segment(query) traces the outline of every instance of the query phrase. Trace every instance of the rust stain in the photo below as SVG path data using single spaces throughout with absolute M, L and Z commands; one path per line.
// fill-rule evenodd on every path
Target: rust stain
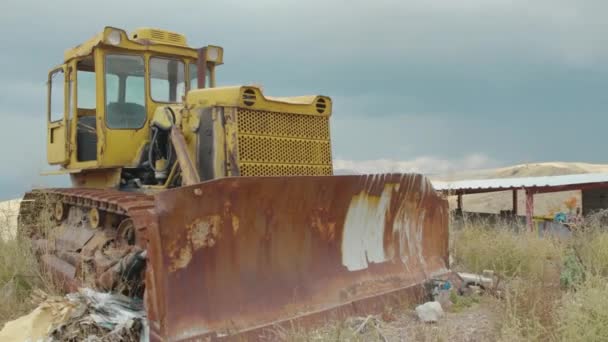
M 169 269 L 172 273 L 179 269 L 184 268 L 188 265 L 192 258 L 192 248 L 189 246 L 185 246 L 181 249 L 176 253 L 178 254 L 171 257 L 171 264 Z
M 334 241 L 336 237 L 336 223 L 331 217 L 329 211 L 325 208 L 317 208 L 312 211 L 311 220 L 311 228 L 319 233 L 322 239 L 329 242 Z
M 214 247 L 216 240 L 220 234 L 220 226 L 221 218 L 217 214 L 203 219 L 196 219 L 191 225 L 187 226 L 188 232 L 189 230 L 188 238 L 191 242 L 194 250 L 207 247 Z
M 186 236 L 184 244 L 180 244 L 176 239 L 170 244 L 169 251 L 169 255 L 171 262 L 169 269 L 172 272 L 187 267 L 191 260 L 194 252 L 202 248 L 210 248 L 214 246 L 221 233 L 220 228 L 222 218 L 218 215 L 212 215 L 202 218 L 198 218 L 186 226 Z
M 246 177 L 219 179 L 197 185 L 203 192 L 198 197 L 190 186 L 156 194 L 156 206 L 162 209 L 170 205 L 180 210 L 158 210 L 158 223 L 150 234 L 150 246 L 159 246 L 149 258 L 155 269 L 147 287 L 153 289 L 155 298 L 146 299 L 159 321 L 150 323 L 154 334 L 165 340 L 184 340 L 202 338 L 226 331 L 237 333 L 256 327 L 270 327 L 282 320 L 330 317 L 335 313 L 365 315 L 384 308 L 393 295 L 410 293 L 410 289 L 417 288 L 432 276 L 446 271 L 448 251 L 447 202 L 432 190 L 427 180 L 419 175 L 395 175 L 370 176 Z
M 233 233 L 236 234 L 237 234 L 239 230 L 240 225 L 239 221 L 240 222 L 238 217 L 233 215 L 231 220 L 232 222 Z

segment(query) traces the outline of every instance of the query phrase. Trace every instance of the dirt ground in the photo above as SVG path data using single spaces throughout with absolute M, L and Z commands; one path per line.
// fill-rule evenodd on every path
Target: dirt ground
M 266 341 L 288 341 L 292 342 L 309 341 L 332 341 L 355 342 L 379 341 L 384 342 L 420 341 L 425 342 L 451 341 L 460 342 L 483 341 L 494 341 L 498 339 L 499 335 L 501 311 L 501 303 L 496 299 L 489 296 L 477 297 L 479 301 L 463 306 L 453 306 L 445 310 L 445 315 L 437 323 L 424 323 L 420 321 L 413 308 L 396 309 L 378 316 L 362 317 L 352 317 L 340 322 L 332 322 L 324 326 L 304 332 L 300 331 L 284 332 L 271 337 Z
M 483 298 L 480 302 L 456 312 L 447 311 L 444 317 L 434 324 L 424 323 L 420 321 L 413 310 L 409 310 L 397 316 L 395 321 L 389 322 L 382 326 L 383 334 L 388 341 L 449 341 L 460 342 L 483 341 L 491 341 L 496 340 L 499 318 L 499 312 L 497 309 L 498 302 L 491 298 Z

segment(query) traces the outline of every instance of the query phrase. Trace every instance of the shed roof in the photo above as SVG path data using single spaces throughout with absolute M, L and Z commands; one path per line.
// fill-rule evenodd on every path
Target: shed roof
M 591 187 L 608 187 L 608 173 L 590 173 L 586 174 L 581 174 L 554 176 L 490 179 L 475 180 L 447 181 L 433 181 L 432 184 L 437 191 L 446 192 L 459 193 L 463 194 L 489 192 L 518 189 L 532 189 L 541 192 L 563 191 Z

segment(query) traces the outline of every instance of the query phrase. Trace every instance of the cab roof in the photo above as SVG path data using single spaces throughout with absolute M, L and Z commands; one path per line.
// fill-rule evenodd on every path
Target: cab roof
M 177 33 L 159 29 L 151 28 L 142 28 L 134 30 L 129 37 L 126 31 L 118 28 L 110 27 L 105 27 L 104 30 L 85 42 L 73 48 L 66 50 L 64 54 L 64 63 L 73 59 L 90 55 L 95 48 L 101 46 L 117 48 L 138 51 L 151 51 L 166 54 L 197 58 L 197 50 L 188 46 L 186 42 L 186 38 L 182 35 Z

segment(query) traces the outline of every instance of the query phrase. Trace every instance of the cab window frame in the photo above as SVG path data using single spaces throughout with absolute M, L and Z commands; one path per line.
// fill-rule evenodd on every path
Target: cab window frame
M 96 74 L 95 70 L 78 69 L 78 62 L 76 65 L 75 73 L 76 87 L 75 85 L 76 97 L 76 110 L 80 109 L 87 110 L 92 110 L 97 111 L 96 81 Z M 91 93 L 90 98 L 86 96 L 81 97 L 81 93 Z M 88 100 L 92 103 L 87 103 Z
M 145 127 L 149 119 L 148 116 L 148 83 L 146 80 L 148 77 L 148 67 L 146 55 L 143 53 L 131 53 L 123 51 L 110 50 L 103 53 L 103 100 L 103 109 L 104 123 L 105 127 L 111 130 L 126 130 L 128 131 L 139 130 Z M 108 97 L 107 90 L 108 60 L 108 56 L 123 56 L 136 57 L 140 58 L 143 62 L 144 71 L 142 76 L 144 89 L 143 90 L 143 106 L 145 115 L 140 126 L 123 128 L 117 127 L 111 127 L 108 123 Z M 119 75 L 111 74 L 117 76 L 118 80 L 118 92 L 117 99 L 120 100 L 120 85 L 121 81 Z M 127 81 L 125 77 L 125 88 Z M 126 89 L 125 90 L 125 99 L 126 97 Z
M 47 94 L 47 123 L 57 123 L 65 121 L 67 117 L 66 112 L 66 87 L 67 69 L 66 65 L 61 65 L 51 70 L 48 75 Z M 53 107 L 54 103 L 53 94 L 53 81 L 54 75 L 59 72 L 63 73 L 62 91 L 61 89 L 62 94 L 61 105 L 63 108 L 61 117 L 53 120 Z
M 187 92 L 192 90 L 212 88 L 211 83 L 211 66 L 207 65 L 206 66 L 205 80 L 205 84 L 204 88 L 198 88 L 198 60 L 194 59 L 192 60 L 188 60 L 186 64 L 188 68 L 186 73 L 188 80 L 188 85 Z M 191 77 L 191 69 L 193 66 L 196 70 L 196 74 L 195 72 L 192 79 Z
M 147 80 L 148 96 L 150 101 L 156 104 L 166 104 L 170 105 L 183 103 L 182 96 L 184 96 L 188 93 L 189 89 L 188 78 L 188 60 L 180 56 L 169 56 L 163 55 L 156 54 L 148 56 L 147 60 L 148 70 L 148 82 Z M 151 64 L 154 59 L 162 59 L 170 61 L 177 61 L 182 63 L 183 69 L 183 75 L 184 93 L 180 95 L 177 92 L 179 81 L 176 85 L 176 102 L 158 100 L 154 98 L 152 93 L 153 89 L 153 84 L 152 86 L 153 78 L 151 72 Z

